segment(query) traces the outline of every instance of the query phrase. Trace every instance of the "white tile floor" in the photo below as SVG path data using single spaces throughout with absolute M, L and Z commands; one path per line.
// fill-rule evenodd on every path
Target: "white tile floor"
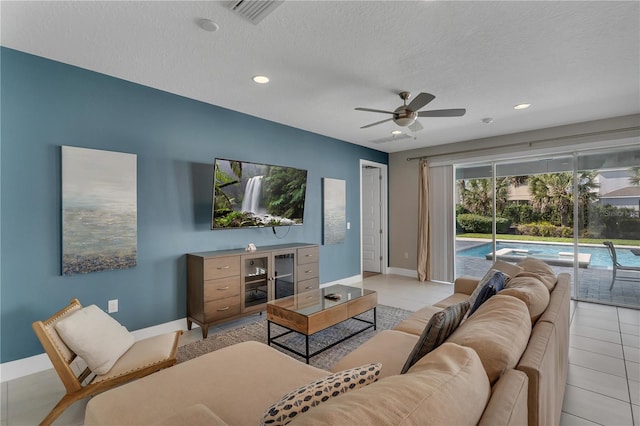
M 572 302 L 572 315 L 568 380 L 560 425 L 591 425 L 640 426 L 640 311 L 593 304 Z M 0 426 L 37 425 L 65 392 L 53 369 L 0 384 L 1 409 L 1 419 Z M 404 277 L 377 275 L 363 282 L 364 287 L 377 291 L 380 304 L 415 310 L 438 301 L 452 293 L 452 285 L 433 283 L 419 283 L 414 279 Z M 55 425 L 82 425 L 86 400 L 77 403 L 69 409 L 56 421 Z M 255 316 L 209 329 L 209 334 L 239 326 L 244 323 L 257 320 Z M 181 344 L 201 339 L 200 329 L 196 328 L 184 334 Z

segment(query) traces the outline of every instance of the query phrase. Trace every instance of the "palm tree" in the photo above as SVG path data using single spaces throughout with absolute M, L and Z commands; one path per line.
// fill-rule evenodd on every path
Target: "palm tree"
M 461 180 L 458 182 L 460 195 L 460 204 L 470 212 L 476 214 L 484 216 L 491 216 L 493 204 L 493 184 L 491 178 L 484 178 L 480 179 L 472 179 L 468 181 Z M 496 201 L 497 212 L 501 212 L 506 204 L 508 196 L 508 191 L 509 179 L 504 177 L 496 179 L 496 190 L 497 194 Z
M 629 177 L 629 181 L 632 185 L 636 186 L 640 186 L 640 166 L 634 166 L 636 167 L 631 167 L 629 170 L 632 175 L 633 176 Z
M 569 226 L 569 219 L 573 211 L 573 176 L 571 172 L 564 172 L 562 173 L 557 173 L 536 175 L 529 178 L 529 191 L 531 195 L 533 208 L 543 213 L 551 213 L 556 212 L 560 217 L 561 226 Z M 582 208 L 597 199 L 597 195 L 593 190 L 599 186 L 595 181 L 595 172 L 584 171 L 580 173 L 578 183 L 578 202 Z

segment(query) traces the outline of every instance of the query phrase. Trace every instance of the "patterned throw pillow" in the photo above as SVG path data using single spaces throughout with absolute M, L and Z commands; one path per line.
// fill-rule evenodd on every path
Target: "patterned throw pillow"
M 344 370 L 315 381 L 299 388 L 283 396 L 281 400 L 269 407 L 261 420 L 260 425 L 284 425 L 292 421 L 296 416 L 305 412 L 330 398 L 338 396 L 342 393 L 360 388 L 376 381 L 380 373 L 382 366 L 381 362 Z
M 448 307 L 441 311 L 434 314 L 429 321 L 426 326 L 404 365 L 401 374 L 406 373 L 410 368 L 414 364 L 423 357 L 443 343 L 455 330 L 459 325 L 469 308 L 469 301 L 464 301 Z
M 468 316 L 470 316 L 485 302 L 491 297 L 504 288 L 506 279 L 505 275 L 499 271 L 495 271 L 481 289 L 472 306 L 469 310 Z

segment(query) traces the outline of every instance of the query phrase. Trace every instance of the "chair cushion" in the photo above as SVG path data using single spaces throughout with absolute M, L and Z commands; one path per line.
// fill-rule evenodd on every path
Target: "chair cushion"
M 524 302 L 512 296 L 498 294 L 482 305 L 473 315 L 463 322 L 447 341 L 474 349 L 478 353 L 492 386 L 505 370 L 514 368 L 527 346 L 531 332 L 531 322 L 528 310 Z
M 406 373 L 416 362 L 442 344 L 455 330 L 461 322 L 469 308 L 469 302 L 465 301 L 458 304 L 450 306 L 441 311 L 434 314 L 429 321 L 405 363 L 405 364 L 400 374 Z
M 116 362 L 135 342 L 133 335 L 122 325 L 95 305 L 89 305 L 56 322 L 55 328 L 66 345 L 86 362 L 91 371 L 98 375 L 106 374 Z
M 500 294 L 513 296 L 523 301 L 527 306 L 531 319 L 533 325 L 546 310 L 550 299 L 550 294 L 547 288 L 542 281 L 537 278 L 530 276 L 516 276 L 507 283 L 506 288 L 499 292 Z
M 93 383 L 96 383 L 113 379 L 119 376 L 154 365 L 167 362 L 171 359 L 175 359 L 175 352 L 181 333 L 177 331 L 151 337 L 138 341 L 121 356 L 107 373 L 103 375 L 98 375 L 93 379 Z
M 380 373 L 382 364 L 377 363 L 340 371 L 300 387 L 286 394 L 277 402 L 268 408 L 260 422 L 261 425 L 271 425 L 278 426 L 287 424 L 297 416 L 306 412 L 310 409 L 330 399 L 341 395 L 346 392 L 360 388 L 376 381 Z

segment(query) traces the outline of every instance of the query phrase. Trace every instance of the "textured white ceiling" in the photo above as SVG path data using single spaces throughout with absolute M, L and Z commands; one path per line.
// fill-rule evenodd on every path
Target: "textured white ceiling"
M 230 11 L 225 2 L 105 1 L 0 2 L 2 45 L 342 140 L 390 152 L 630 114 L 640 113 L 640 1 L 583 1 L 445 1 L 385 2 L 355 1 L 286 1 L 256 26 Z M 431 92 L 437 98 L 424 109 L 467 108 L 466 116 L 458 118 L 420 118 L 424 129 L 411 138 L 379 144 L 370 141 L 389 137 L 395 125 L 391 122 L 363 130 L 359 127 L 389 117 L 382 114 L 354 111 L 355 106 L 391 110 L 402 104 L 397 92 Z M 221 27 L 217 33 L 205 32 L 195 24 L 200 18 L 212 19 Z M 269 85 L 255 85 L 250 77 L 264 73 L 272 79 Z M 514 111 L 512 106 L 523 101 L 534 105 L 526 111 Z M 489 116 L 495 120 L 490 126 L 480 121 Z

